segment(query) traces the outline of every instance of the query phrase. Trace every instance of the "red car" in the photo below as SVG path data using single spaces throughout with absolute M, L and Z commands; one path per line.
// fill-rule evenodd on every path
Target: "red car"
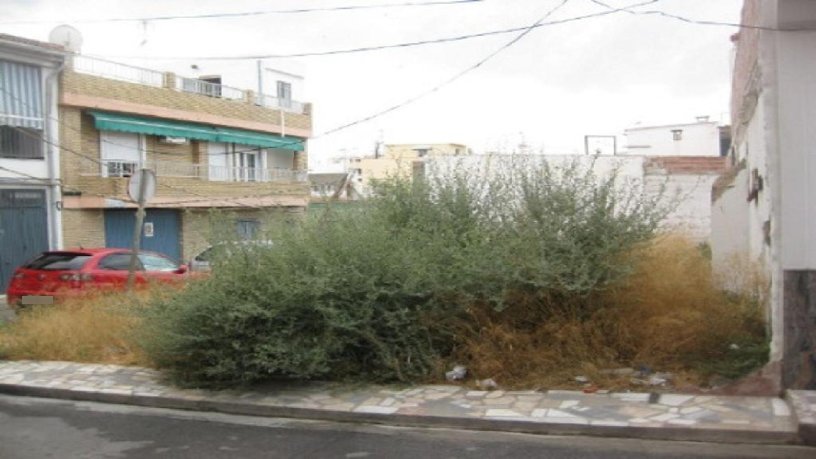
M 127 249 L 111 248 L 96 248 L 53 251 L 46 252 L 16 270 L 7 291 L 7 303 L 14 308 L 27 305 L 40 304 L 50 304 L 59 299 L 81 295 L 96 291 L 123 290 L 126 286 L 131 256 L 131 251 Z M 177 283 L 184 281 L 187 277 L 187 266 L 176 262 L 161 254 L 150 252 L 138 252 L 135 282 L 138 286 L 146 284 L 151 280 L 162 282 Z

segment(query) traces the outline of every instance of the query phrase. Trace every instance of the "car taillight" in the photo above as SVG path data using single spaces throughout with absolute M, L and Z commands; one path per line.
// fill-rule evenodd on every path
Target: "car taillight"
M 14 273 L 13 279 L 20 280 L 24 278 L 25 276 L 24 272 Z

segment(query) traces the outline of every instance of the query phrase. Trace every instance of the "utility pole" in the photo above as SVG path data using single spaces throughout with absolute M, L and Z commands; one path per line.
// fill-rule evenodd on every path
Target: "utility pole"
M 138 183 L 134 183 L 134 176 L 132 176 L 128 187 L 129 195 L 136 201 L 138 205 L 133 233 L 132 246 L 132 251 L 129 265 L 127 283 L 127 290 L 132 291 L 135 280 L 135 273 L 138 261 L 138 253 L 140 249 L 142 230 L 145 214 L 145 203 L 155 192 L 155 176 L 152 171 L 145 168 L 139 168 L 137 182 Z

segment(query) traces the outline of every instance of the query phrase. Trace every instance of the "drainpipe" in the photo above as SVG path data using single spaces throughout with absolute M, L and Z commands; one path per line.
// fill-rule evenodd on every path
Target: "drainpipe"
M 58 119 L 58 91 L 53 90 L 58 83 L 54 80 L 61 74 L 67 63 L 63 61 L 56 69 L 49 73 L 45 80 L 46 100 L 44 130 L 45 138 L 48 139 L 46 164 L 50 191 L 49 193 L 47 217 L 50 221 L 49 244 L 50 249 L 61 249 L 63 244 L 62 233 L 62 220 L 61 216 L 62 206 L 62 198 L 60 186 L 60 180 L 58 176 L 60 167 L 59 158 Z

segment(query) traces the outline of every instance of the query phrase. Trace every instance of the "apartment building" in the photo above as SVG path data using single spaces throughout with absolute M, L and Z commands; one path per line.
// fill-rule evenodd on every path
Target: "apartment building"
M 392 177 L 412 177 L 415 169 L 430 158 L 459 156 L 470 155 L 470 150 L 466 145 L 454 143 L 443 143 L 439 144 L 386 144 L 382 146 L 382 152 L 373 157 L 358 157 L 350 159 L 347 166 L 350 172 L 354 174 L 354 179 L 361 194 L 366 195 L 371 191 L 372 182 Z
M 15 268 L 41 251 L 60 247 L 61 196 L 59 182 L 59 156 L 55 147 L 59 141 L 57 119 L 58 75 L 65 58 L 65 52 L 60 46 L 0 33 L 0 293 L 4 293 Z
M 285 74 L 273 83 L 279 90 L 271 95 L 225 85 L 218 76 L 190 78 L 179 75 L 76 55 L 62 73 L 60 99 L 62 172 L 64 185 L 63 224 L 65 246 L 87 246 L 130 247 L 135 217 L 135 205 L 127 196 L 128 177 L 141 167 L 154 171 L 157 178 L 156 195 L 148 201 L 141 246 L 185 261 L 208 244 L 213 210 L 219 210 L 216 220 L 234 230 L 237 237 L 254 238 L 270 220 L 305 211 L 309 198 L 307 171 L 307 140 L 312 133 L 311 105 L 297 101 Z

